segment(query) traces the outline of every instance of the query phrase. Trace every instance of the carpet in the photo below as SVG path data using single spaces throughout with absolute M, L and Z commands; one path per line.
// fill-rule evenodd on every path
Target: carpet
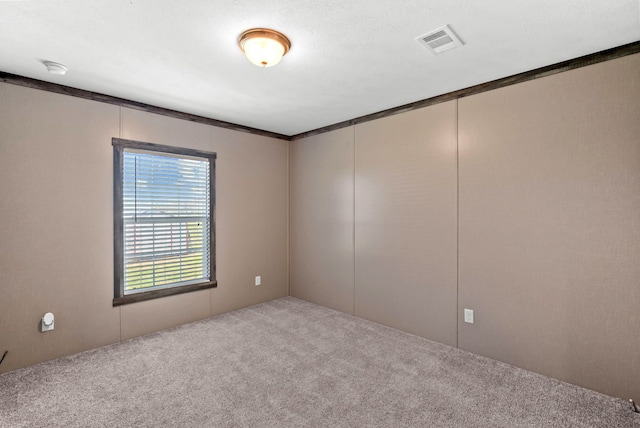
M 287 297 L 174 328 L 0 375 L 0 427 L 617 427 L 640 428 L 640 415 L 632 412 L 627 402 L 430 341 L 304 301 Z

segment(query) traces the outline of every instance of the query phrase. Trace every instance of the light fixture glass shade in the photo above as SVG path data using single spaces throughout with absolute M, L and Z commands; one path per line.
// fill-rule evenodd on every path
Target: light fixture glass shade
M 270 67 L 276 65 L 288 51 L 290 48 L 290 42 L 287 37 L 280 33 L 273 30 L 259 28 L 245 31 L 240 37 L 238 43 L 250 62 L 260 67 Z

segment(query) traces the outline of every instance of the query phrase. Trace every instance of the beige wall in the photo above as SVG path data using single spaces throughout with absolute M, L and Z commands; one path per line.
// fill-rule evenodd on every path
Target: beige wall
M 353 314 L 354 294 L 354 243 L 353 239 L 354 221 L 354 180 L 353 159 L 354 153 L 353 126 L 340 130 L 293 142 L 291 149 L 292 172 L 291 189 L 291 220 L 290 255 L 291 295 L 348 313 Z
M 457 210 L 456 135 L 456 102 L 454 101 L 357 125 L 355 140 L 355 301 L 356 315 L 449 345 L 456 346 L 456 214 Z
M 291 182 L 296 187 L 291 196 L 291 225 L 304 224 L 297 239 L 306 241 L 306 252 L 292 258 L 292 295 L 323 304 L 336 294 L 325 272 L 346 272 L 339 276 L 341 293 L 355 296 L 355 314 L 426 337 L 519 366 L 619 397 L 640 397 L 640 340 L 637 333 L 640 322 L 640 77 L 640 55 L 634 55 L 355 126 L 354 135 L 333 133 L 295 141 Z M 323 241 L 322 255 L 336 249 L 350 228 L 327 221 L 334 209 L 342 213 L 346 207 L 329 196 L 310 202 L 318 192 L 338 191 L 335 177 L 354 173 L 354 253 L 343 260 L 334 255 L 323 260 L 322 269 L 299 269 L 304 265 L 314 266 L 315 242 Z M 463 308 L 475 309 L 474 325 L 463 323 Z M 307 175 L 309 171 L 320 171 L 331 163 L 331 173 Z M 355 278 L 343 267 L 355 260 Z M 346 162 L 352 144 L 356 150 L 353 162 Z M 329 144 L 324 152 L 310 141 Z M 314 212 L 321 205 L 323 214 Z
M 288 208 L 288 142 L 227 130 L 86 100 L 0 83 L 0 352 L 10 350 L 0 368 L 2 372 L 95 347 L 287 295 L 288 285 L 287 258 Z M 217 288 L 112 308 L 113 290 L 113 209 L 112 136 L 218 152 L 216 175 Z M 39 333 L 39 318 L 48 310 L 56 314 L 55 331 Z M 262 287 L 253 286 L 255 275 L 262 275 Z
M 459 100 L 460 162 L 460 197 L 459 346 L 464 349 L 620 397 L 640 399 L 640 55 L 634 55 Z M 475 309 L 476 324 L 462 324 L 462 308 Z
M 290 273 L 293 295 L 615 396 L 640 398 L 640 344 L 637 327 L 640 323 L 640 101 L 640 54 L 630 56 L 290 143 L 117 107 L 0 83 L 0 351 L 10 350 L 0 369 L 6 371 L 286 295 Z M 112 151 L 110 142 L 113 136 L 159 143 L 180 145 L 217 152 L 217 246 L 218 288 L 113 308 Z M 47 311 L 56 313 L 56 330 L 39 334 L 39 317 Z M 476 324 L 463 324 L 462 308 L 475 309 Z M 290 232 L 291 266 L 287 272 L 287 237 Z M 253 275 L 262 275 L 263 286 L 253 287 Z M 291 176 L 288 182 L 290 148 Z
M 456 342 L 456 215 L 457 208 L 456 137 L 456 102 L 449 102 L 437 106 L 358 125 L 292 142 L 291 208 L 291 295 L 455 346 Z

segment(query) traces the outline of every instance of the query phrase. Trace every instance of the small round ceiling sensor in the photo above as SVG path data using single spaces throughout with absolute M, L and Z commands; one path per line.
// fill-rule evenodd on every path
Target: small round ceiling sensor
M 43 63 L 47 69 L 49 73 L 55 74 L 58 75 L 65 75 L 67 71 L 67 67 L 62 64 L 50 61 L 43 61 Z

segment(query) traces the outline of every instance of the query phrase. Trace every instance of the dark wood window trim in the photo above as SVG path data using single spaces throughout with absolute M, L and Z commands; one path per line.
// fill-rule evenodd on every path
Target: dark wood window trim
M 215 206 L 215 167 L 216 153 L 197 150 L 116 138 L 112 138 L 113 151 L 114 215 L 114 293 L 113 306 L 117 306 L 173 295 L 217 287 L 216 275 Z M 210 188 L 210 214 L 211 222 L 210 229 L 211 233 L 210 240 L 210 280 L 198 283 L 168 288 L 151 290 L 128 295 L 124 295 L 124 249 L 123 232 L 124 228 L 123 215 L 123 182 L 122 178 L 123 166 L 123 152 L 125 148 L 198 157 L 209 160 Z

